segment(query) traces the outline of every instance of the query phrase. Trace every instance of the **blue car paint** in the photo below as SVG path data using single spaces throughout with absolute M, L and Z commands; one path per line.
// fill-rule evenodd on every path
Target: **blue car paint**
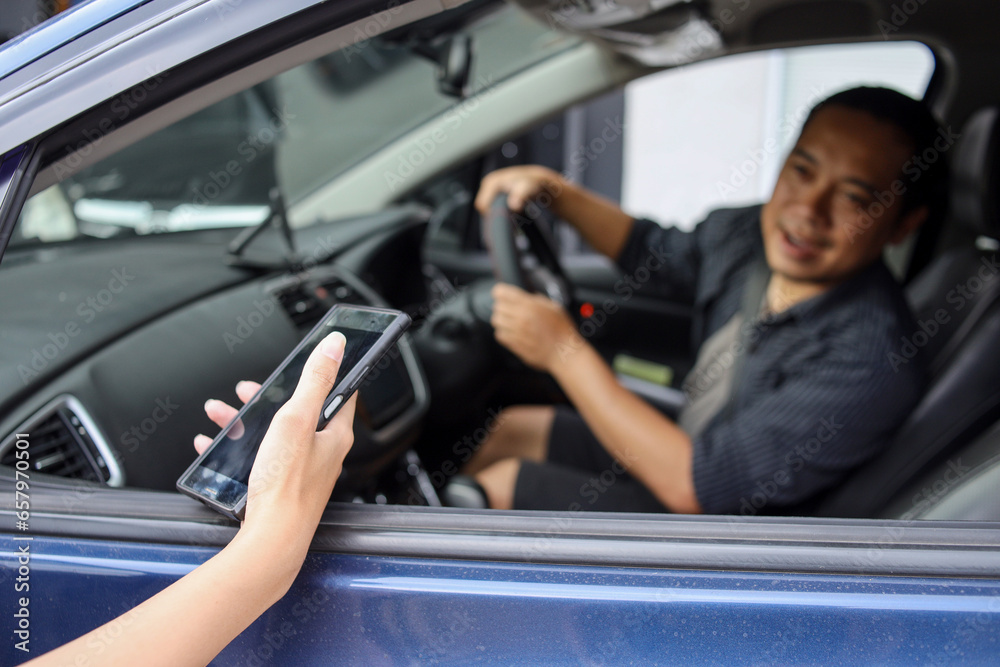
M 936 664 L 958 660 L 984 663 L 1000 655 L 1000 581 L 607 568 L 353 556 L 311 552 L 290 592 L 222 652 L 213 665 L 289 664 L 789 664 Z M 2 664 L 16 664 L 74 638 L 123 613 L 214 555 L 215 549 L 38 537 L 31 542 L 31 655 L 24 655 L 8 641 L 0 650 Z M 11 588 L 18 564 L 15 553 L 0 551 L 3 585 Z M 127 616 L 92 641 L 98 646 L 112 642 L 130 620 Z
M 22 162 L 26 156 L 28 148 L 23 146 L 9 152 L 5 155 L 0 156 L 0 209 L 1 211 L 10 193 L 10 186 L 18 168 L 22 166 Z

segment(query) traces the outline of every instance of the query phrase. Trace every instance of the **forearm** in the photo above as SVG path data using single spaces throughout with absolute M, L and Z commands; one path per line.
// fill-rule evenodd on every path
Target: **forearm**
M 267 534 L 260 530 L 249 534 L 242 530 L 229 545 L 207 562 L 159 593 L 113 621 L 33 661 L 31 665 L 89 664 L 94 665 L 204 665 L 210 662 L 226 645 L 287 592 L 300 567 L 309 543 L 302 535 Z
M 611 369 L 594 349 L 577 335 L 570 343 L 564 345 L 549 369 L 602 445 L 635 477 L 640 480 L 670 511 L 681 513 L 701 513 L 694 488 L 692 470 L 692 444 L 688 435 L 669 419 L 620 385 Z
M 558 183 L 554 184 L 551 189 L 557 195 L 552 198 L 552 208 L 554 213 L 574 226 L 592 248 L 616 261 L 627 240 L 633 224 L 633 218 L 623 211 L 614 203 L 594 193 L 576 185 L 560 177 Z

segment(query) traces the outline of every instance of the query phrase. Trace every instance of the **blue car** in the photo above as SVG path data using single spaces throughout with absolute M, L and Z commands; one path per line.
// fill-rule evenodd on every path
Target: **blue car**
M 20 664 L 112 620 L 206 561 L 232 539 L 239 526 L 174 489 L 193 457 L 192 437 L 216 431 L 201 409 L 207 398 L 231 399 L 236 381 L 266 378 L 331 304 L 355 303 L 404 309 L 415 324 L 361 391 L 353 448 L 293 589 L 216 657 L 214 664 L 994 664 L 1000 660 L 1000 284 L 1000 145 L 998 4 L 957 0 L 721 0 L 618 3 L 472 0 L 92 0 L 0 45 L 0 584 L 4 610 L 0 664 Z M 709 210 L 763 200 L 811 104 L 835 90 L 862 83 L 888 85 L 928 101 L 948 128 L 941 147 L 954 168 L 950 212 L 885 257 L 905 289 L 921 329 L 900 343 L 897 365 L 924 353 L 931 362 L 931 386 L 883 451 L 823 494 L 810 516 L 770 515 L 766 480 L 733 516 L 585 512 L 587 498 L 616 483 L 615 474 L 597 475 L 571 512 L 501 511 L 454 500 L 453 478 L 513 404 L 565 402 L 553 379 L 518 362 L 495 342 L 489 323 L 493 263 L 472 202 L 483 174 L 509 164 L 542 163 L 638 212 L 689 227 Z M 655 294 L 597 254 L 560 220 L 539 220 L 559 250 L 547 261 L 514 244 L 526 274 L 563 272 L 570 307 L 627 387 L 669 414 L 695 358 L 690 343 L 692 304 Z M 129 621 L 126 616 L 91 641 L 98 652 L 113 643 Z

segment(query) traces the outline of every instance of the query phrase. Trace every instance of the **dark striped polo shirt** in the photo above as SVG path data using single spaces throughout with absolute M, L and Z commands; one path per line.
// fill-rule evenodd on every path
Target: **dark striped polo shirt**
M 915 406 L 926 384 L 926 374 L 918 360 L 893 365 L 891 355 L 898 355 L 904 338 L 912 333 L 913 319 L 898 284 L 881 259 L 840 285 L 774 315 L 743 324 L 743 335 L 733 350 L 733 359 L 744 354 L 728 406 L 717 413 L 693 442 L 693 474 L 697 498 L 706 514 L 786 514 L 807 513 L 818 495 L 841 480 L 853 468 L 876 455 Z M 753 264 L 765 261 L 759 206 L 714 211 L 691 232 L 662 227 L 650 220 L 637 220 L 617 263 L 629 275 L 641 267 L 660 266 L 649 277 L 650 286 L 659 296 L 693 305 L 692 343 L 695 350 L 740 310 L 744 287 Z M 647 261 L 666 256 L 664 263 Z

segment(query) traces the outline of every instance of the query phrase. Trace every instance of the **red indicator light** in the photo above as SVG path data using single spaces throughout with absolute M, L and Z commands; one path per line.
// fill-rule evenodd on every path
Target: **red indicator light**
M 580 307 L 580 313 L 582 317 L 586 318 L 590 318 L 594 313 L 594 308 L 592 304 L 588 302 L 584 302 Z

